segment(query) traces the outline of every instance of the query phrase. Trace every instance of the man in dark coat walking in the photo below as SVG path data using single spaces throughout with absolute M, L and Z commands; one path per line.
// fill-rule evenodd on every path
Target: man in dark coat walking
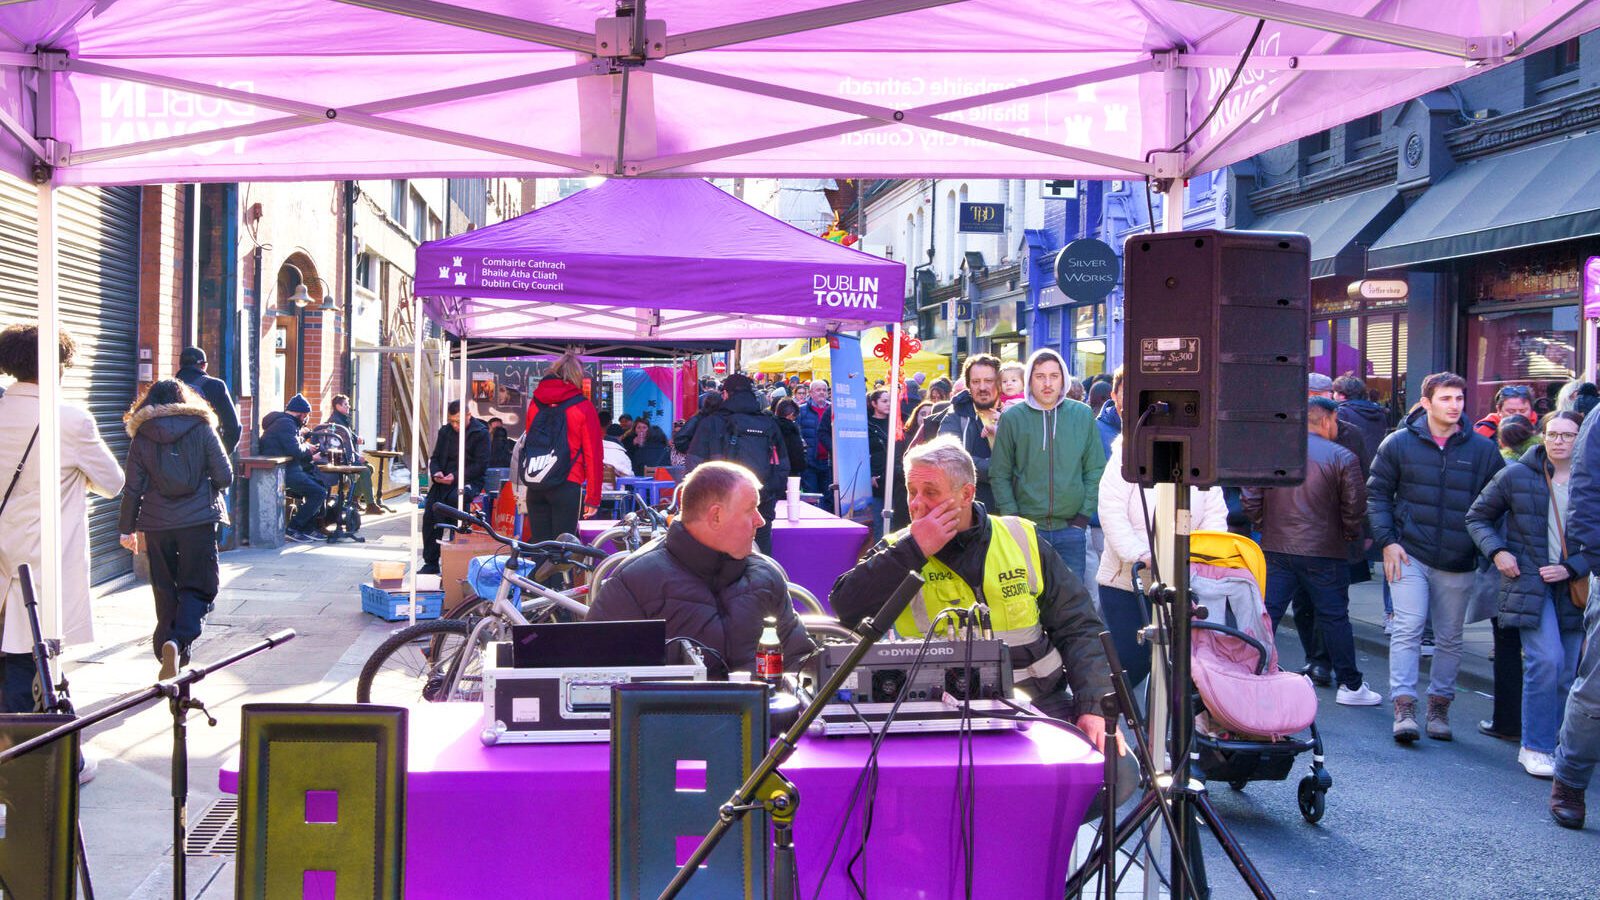
M 784 574 L 775 563 L 751 550 L 756 530 L 764 520 L 757 507 L 761 485 L 746 468 L 726 462 L 707 462 L 692 470 L 680 489 L 681 517 L 671 525 L 664 540 L 651 545 L 620 564 L 595 597 L 586 621 L 664 619 L 669 638 L 686 638 L 711 650 L 706 659 L 711 677 L 724 677 L 727 671 L 752 671 L 765 618 L 774 617 L 787 671 L 791 671 L 812 648 L 791 602 Z
M 179 362 L 180 366 L 175 378 L 198 392 L 212 409 L 217 419 L 217 427 L 225 453 L 232 454 L 237 447 L 242 431 L 236 406 L 226 383 L 207 374 L 207 357 L 203 350 L 197 347 L 188 347 L 181 352 Z

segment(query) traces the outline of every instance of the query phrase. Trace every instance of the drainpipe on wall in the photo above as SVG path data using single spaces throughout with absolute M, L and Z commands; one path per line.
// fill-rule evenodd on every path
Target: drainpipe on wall
M 343 182 L 344 233 L 343 237 L 344 273 L 343 282 L 345 335 L 344 348 L 345 360 L 343 386 L 343 392 L 354 399 L 356 392 L 354 378 L 355 356 L 353 345 L 354 314 L 353 293 L 355 281 L 354 275 L 355 253 L 354 215 L 357 190 L 357 184 L 353 179 Z M 352 398 L 352 415 L 355 411 L 355 402 Z

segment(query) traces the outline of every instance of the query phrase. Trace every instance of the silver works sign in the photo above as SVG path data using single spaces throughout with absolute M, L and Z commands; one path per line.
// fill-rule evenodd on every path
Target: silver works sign
M 1102 301 L 1118 283 L 1121 276 L 1121 261 L 1112 248 L 1104 242 L 1096 239 L 1078 239 L 1067 244 L 1056 257 L 1054 271 L 1056 283 L 1061 292 L 1077 303 L 1090 303 Z

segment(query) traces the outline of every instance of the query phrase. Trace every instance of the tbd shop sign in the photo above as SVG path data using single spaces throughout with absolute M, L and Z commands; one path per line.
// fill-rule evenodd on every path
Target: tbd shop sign
M 984 203 L 960 202 L 958 208 L 958 233 L 1005 234 L 1005 205 L 1000 203 Z
M 1078 303 L 1090 303 L 1102 301 L 1119 282 L 1121 273 L 1121 262 L 1112 248 L 1104 242 L 1096 239 L 1079 239 L 1068 243 L 1057 255 L 1054 268 L 1056 284 L 1063 293 Z

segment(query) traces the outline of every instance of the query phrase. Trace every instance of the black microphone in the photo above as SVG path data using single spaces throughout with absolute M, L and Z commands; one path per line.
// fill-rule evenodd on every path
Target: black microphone
M 919 572 L 910 571 L 875 615 L 863 620 L 857 629 L 858 633 L 867 633 L 862 629 L 868 629 L 874 632 L 874 638 L 883 636 L 920 591 L 925 582 Z

